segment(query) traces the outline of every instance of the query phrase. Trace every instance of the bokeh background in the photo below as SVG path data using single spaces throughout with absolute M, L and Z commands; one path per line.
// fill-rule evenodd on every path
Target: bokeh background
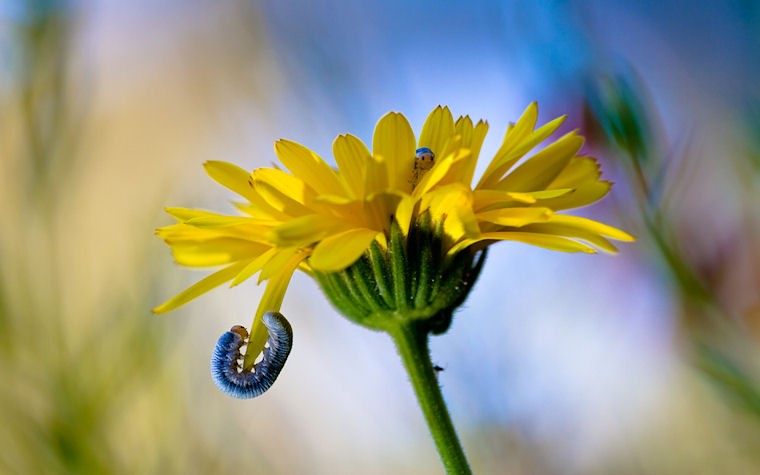
M 447 401 L 475 473 L 512 474 L 760 474 L 760 6 L 754 1 L 425 2 L 227 1 L 0 0 L 0 473 L 441 473 L 440 464 L 400 362 L 388 338 L 353 325 L 339 316 L 305 275 L 296 276 L 282 308 L 294 326 L 295 347 L 275 387 L 258 400 L 237 402 L 216 391 L 207 364 L 216 339 L 234 323 L 248 324 L 262 291 L 252 280 L 234 289 L 219 289 L 167 315 L 153 316 L 149 310 L 206 274 L 178 267 L 152 229 L 170 223 L 164 205 L 231 211 L 232 194 L 205 177 L 201 164 L 210 158 L 230 161 L 250 170 L 273 162 L 273 141 L 282 137 L 303 143 L 330 160 L 333 137 L 348 131 L 369 142 L 376 120 L 390 109 L 405 113 L 416 131 L 438 103 L 491 124 L 481 157 L 493 156 L 507 127 L 533 99 L 539 102 L 540 123 L 568 113 L 564 131 L 579 127 L 588 140 L 584 150 L 600 159 L 604 176 L 617 183 L 604 201 L 581 211 L 634 233 L 640 241 L 622 245 L 620 255 L 566 255 L 515 243 L 493 247 L 481 279 L 448 334 L 432 339 L 432 352 Z

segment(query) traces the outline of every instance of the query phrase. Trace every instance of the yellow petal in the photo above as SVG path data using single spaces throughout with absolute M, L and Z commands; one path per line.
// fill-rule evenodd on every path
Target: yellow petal
M 365 219 L 363 226 L 356 227 L 364 227 L 377 230 L 390 232 L 391 217 L 397 213 L 398 207 L 401 202 L 410 196 L 397 191 L 383 191 L 371 194 L 363 203 L 363 215 Z
M 285 195 L 301 204 L 307 204 L 315 198 L 316 194 L 314 190 L 302 180 L 292 175 L 281 170 L 269 168 L 262 168 L 253 171 L 253 180 L 267 183 L 281 192 Z
M 230 265 L 208 276 L 190 287 L 165 303 L 153 309 L 153 312 L 157 314 L 164 313 L 174 309 L 215 288 L 232 279 L 250 262 L 248 261 L 242 261 Z
M 486 190 L 478 189 L 474 191 L 474 200 L 473 209 L 478 212 L 487 210 L 493 206 L 500 205 L 514 201 L 507 192 L 496 190 Z
M 478 222 L 476 217 L 469 207 L 461 207 L 452 208 L 445 217 L 444 224 L 444 233 L 450 240 L 450 242 L 457 242 L 464 238 L 477 238 L 481 234 L 479 229 Z
M 454 183 L 438 189 L 424 197 L 420 203 L 420 212 L 429 210 L 433 222 L 444 222 L 444 232 L 451 242 L 456 242 L 463 238 L 469 238 L 476 237 L 480 234 L 477 220 L 472 210 L 473 194 L 469 187 L 459 183 Z
M 259 304 L 251 327 L 249 340 L 244 359 L 243 366 L 245 370 L 250 370 L 253 366 L 256 359 L 263 349 L 266 342 L 269 336 L 268 332 L 262 321 L 262 316 L 269 311 L 279 311 L 281 307 L 288 285 L 294 272 L 301 262 L 309 255 L 308 251 L 302 251 L 292 256 L 287 264 L 269 280 Z
M 420 147 L 426 147 L 433 151 L 436 157 L 441 157 L 449 140 L 453 139 L 455 127 L 452 115 L 448 107 L 442 107 L 439 105 L 428 116 L 423 126 L 418 145 Z
M 322 195 L 312 203 L 311 208 L 327 219 L 342 223 L 345 228 L 356 227 L 373 227 L 368 225 L 369 219 L 364 212 L 365 200 L 351 199 L 353 200 L 337 199 L 334 196 Z
M 396 208 L 395 217 L 403 234 L 408 235 L 410 225 L 414 210 L 414 201 L 411 196 L 405 194 L 399 202 Z
M 364 177 L 364 191 L 365 195 L 370 195 L 373 193 L 386 190 L 389 186 L 389 171 L 387 161 L 384 156 L 379 155 L 375 155 L 367 164 Z
M 532 122 L 526 121 L 521 128 L 514 127 L 509 130 L 503 144 L 479 181 L 477 188 L 492 188 L 515 163 L 531 150 L 555 132 L 558 127 L 564 122 L 567 116 L 562 116 L 544 125 L 536 130 L 531 130 L 535 124 L 533 112 L 537 113 L 537 107 L 534 112 L 532 108 L 527 118 L 533 121 L 529 133 L 525 133 L 525 128 Z
M 470 183 L 465 181 L 464 177 L 466 173 L 465 169 L 468 167 L 472 157 L 470 149 L 461 148 L 456 153 L 452 161 L 451 166 L 442 178 L 441 177 L 432 188 L 436 188 L 456 183 L 465 185 L 470 189 Z
M 388 168 L 389 188 L 409 193 L 412 185 L 409 180 L 411 176 L 415 158 L 416 142 L 413 131 L 406 118 L 400 113 L 390 112 L 380 119 L 375 129 L 373 137 L 373 155 L 384 157 Z
M 556 214 L 549 219 L 549 223 L 561 225 L 575 229 L 588 231 L 594 233 L 608 237 L 612 239 L 623 241 L 636 241 L 635 237 L 623 231 L 608 225 L 582 217 Z
M 347 205 L 351 203 L 355 203 L 359 201 L 358 199 L 343 196 L 335 195 L 320 195 L 314 199 L 314 203 L 328 207 L 337 206 L 343 206 Z
M 467 158 L 463 171 L 461 182 L 469 186 L 472 182 L 473 177 L 482 145 L 488 130 L 488 124 L 481 120 L 474 127 L 469 116 L 459 117 L 455 125 L 455 134 L 462 136 L 462 147 L 470 149 L 471 155 Z
M 296 176 L 310 186 L 320 194 L 326 194 L 345 195 L 347 191 L 342 184 L 334 170 L 318 155 L 300 144 L 282 139 L 275 143 L 275 151 L 282 164 Z
M 261 270 L 266 263 L 274 256 L 277 251 L 277 248 L 270 248 L 248 263 L 235 277 L 231 282 L 230 287 L 235 287 L 249 278 Z
M 181 223 L 177 223 L 177 224 L 166 226 L 156 229 L 155 234 L 165 240 L 169 239 L 184 240 L 188 239 L 197 240 L 209 239 L 223 237 L 223 234 L 213 230 L 206 230 L 200 229 Z
M 298 248 L 293 247 L 293 248 L 278 249 L 270 259 L 263 265 L 258 282 L 260 283 L 265 280 L 267 280 L 287 266 L 293 256 L 298 252 Z
M 248 199 L 251 200 L 254 192 L 249 183 L 250 173 L 235 165 L 227 162 L 219 161 L 208 161 L 203 164 L 205 170 L 210 177 L 222 185 Z
M 463 147 L 464 146 L 471 149 L 473 155 L 478 156 L 483 143 L 489 129 L 488 123 L 480 119 L 475 126 L 473 132 L 472 141 L 468 144 L 463 143 Z
M 522 141 L 514 146 L 514 147 L 508 155 L 510 158 L 515 157 L 519 158 L 523 156 L 555 132 L 562 124 L 568 116 L 564 115 L 553 120 L 532 132 Z
M 458 182 L 461 177 L 461 167 L 457 166 L 464 164 L 471 154 L 469 149 L 458 148 L 454 148 L 451 152 L 435 162 L 433 166 L 422 178 L 414 189 L 413 196 L 417 198 L 439 186 L 447 185 L 453 182 Z M 461 143 L 461 139 L 457 136 L 452 143 L 457 144 Z
M 523 138 L 527 137 L 529 133 L 533 131 L 535 127 L 538 115 L 537 103 L 534 100 L 525 110 L 516 124 L 507 131 L 504 141 L 504 146 L 512 148 L 518 144 Z
M 205 267 L 226 265 L 236 261 L 252 259 L 267 250 L 268 246 L 264 244 L 234 238 L 220 237 L 218 238 L 196 241 L 177 241 L 167 240 L 167 244 L 171 247 L 174 258 L 178 264 L 190 267 Z
M 553 235 L 524 232 L 494 232 L 483 234 L 480 240 L 508 240 L 517 241 L 536 246 L 558 251 L 567 252 L 574 252 L 597 253 L 594 249 L 586 245 L 576 241 Z
M 278 188 L 273 186 L 265 181 L 255 180 L 253 184 L 255 190 L 266 202 L 270 206 L 289 217 L 306 215 L 312 213 L 309 208 L 290 197 Z
M 310 264 L 313 269 L 321 271 L 330 272 L 342 270 L 355 262 L 368 248 L 373 239 L 378 235 L 378 231 L 369 229 L 353 229 L 330 237 L 321 241 L 314 249 L 310 260 Z
M 605 181 L 595 181 L 580 185 L 581 186 L 566 195 L 541 202 L 542 204 L 557 211 L 566 209 L 575 208 L 587 205 L 599 200 L 607 194 L 611 188 L 612 183 Z
M 496 208 L 501 208 L 513 206 L 517 203 L 533 204 L 539 201 L 562 196 L 572 192 L 573 190 L 569 188 L 564 189 L 550 190 L 545 190 L 533 192 L 508 192 L 497 190 L 474 190 L 474 202 L 473 209 L 478 212 Z M 552 206 L 545 205 L 542 201 L 541 206 L 554 209 Z
M 550 208 L 536 207 L 526 207 L 522 208 L 506 208 L 476 213 L 478 220 L 489 222 L 503 226 L 518 227 L 537 222 L 546 222 L 551 218 L 552 212 Z
M 192 218 L 186 221 L 185 224 L 200 228 L 207 228 L 211 229 L 216 228 L 220 228 L 243 225 L 261 225 L 261 221 L 251 217 L 217 215 L 207 215 Z
M 608 193 L 612 184 L 607 181 L 600 181 L 601 172 L 595 158 L 576 155 L 549 186 L 551 188 L 571 187 L 575 189 L 572 193 L 545 202 L 546 206 L 556 210 L 568 209 L 587 205 L 600 199 Z
M 245 225 L 217 228 L 200 228 L 181 223 L 164 227 L 156 229 L 156 234 L 163 239 L 168 245 L 173 246 L 177 243 L 186 241 L 199 242 L 207 240 L 225 237 L 232 238 L 236 238 L 248 241 L 261 242 L 264 240 L 264 231 L 270 229 L 260 226 L 253 226 Z
M 584 138 L 575 134 L 578 131 L 573 131 L 537 153 L 511 172 L 492 188 L 502 190 L 519 192 L 545 189 L 561 172 L 580 149 L 584 142 Z
M 585 156 L 574 156 L 567 165 L 551 184 L 551 188 L 560 188 L 564 187 L 575 188 L 584 183 L 591 181 L 595 181 L 599 180 L 601 173 L 599 164 L 594 158 Z
M 564 188 L 560 189 L 543 190 L 528 192 L 507 192 L 508 196 L 516 200 L 526 200 L 526 202 L 535 202 L 538 200 L 542 200 L 562 196 L 573 191 L 573 188 Z
M 216 216 L 193 218 L 182 224 L 183 227 L 163 228 L 156 231 L 170 246 L 179 240 L 191 240 L 195 241 L 221 237 L 234 238 L 256 242 L 266 242 L 266 235 L 272 227 L 271 222 L 267 221 L 262 224 L 255 218 L 248 218 Z
M 456 121 L 454 127 L 454 134 L 461 136 L 462 144 L 467 148 L 473 148 L 470 146 L 473 140 L 473 129 L 474 129 L 472 121 L 469 116 L 460 116 Z
M 348 134 L 338 136 L 333 143 L 333 153 L 342 176 L 354 197 L 359 198 L 363 197 L 365 192 L 364 188 L 365 174 L 368 164 L 371 159 L 371 155 L 369 151 L 362 141 L 353 135 Z
M 524 112 L 516 124 L 510 126 L 507 130 L 502 145 L 489 165 L 478 183 L 477 188 L 489 188 L 498 181 L 505 171 L 505 169 L 499 173 L 495 172 L 505 166 L 505 162 L 512 159 L 509 154 L 520 142 L 524 138 L 534 129 L 538 115 L 538 111 L 536 102 L 532 102 Z
M 421 213 L 427 210 L 431 211 L 431 218 L 435 219 L 440 218 L 447 213 L 447 207 L 456 206 L 471 206 L 472 202 L 472 192 L 467 186 L 459 183 L 455 183 L 437 189 L 424 195 L 420 200 L 419 212 Z
M 462 250 L 479 242 L 486 241 L 482 237 L 482 233 L 480 237 L 473 239 L 467 239 L 461 240 L 447 250 L 446 254 L 450 256 L 455 254 Z
M 183 222 L 191 219 L 199 217 L 214 216 L 220 216 L 219 214 L 200 210 L 184 208 L 176 207 L 169 207 L 165 208 L 166 212 L 179 221 Z
M 275 221 L 281 221 L 289 218 L 285 213 L 284 213 L 275 209 L 264 200 L 253 188 L 252 179 L 251 180 L 251 187 L 254 192 L 249 198 L 249 203 L 241 203 L 233 201 L 233 205 L 242 212 L 257 219 Z
M 521 231 L 549 234 L 583 240 L 598 248 L 613 254 L 617 252 L 617 248 L 605 238 L 598 234 L 585 230 L 549 223 L 541 223 L 528 225 L 522 228 Z
M 342 222 L 322 215 L 311 214 L 292 219 L 272 229 L 267 236 L 272 242 L 279 246 L 292 246 L 307 245 L 318 241 L 329 234 L 333 234 L 341 228 Z

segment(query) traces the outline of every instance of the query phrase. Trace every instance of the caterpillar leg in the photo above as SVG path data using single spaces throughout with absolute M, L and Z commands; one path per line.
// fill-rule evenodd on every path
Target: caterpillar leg
M 238 361 L 242 356 L 240 350 L 248 337 L 248 333 L 244 327 L 237 325 L 220 337 L 214 350 L 211 361 L 211 371 L 212 379 L 220 390 L 230 396 L 241 399 L 249 399 L 261 395 L 271 387 L 284 365 L 291 350 L 293 337 L 291 325 L 280 312 L 268 312 L 263 315 L 262 320 L 268 331 L 269 337 L 267 341 L 268 347 L 263 350 L 263 359 L 249 371 L 241 371 Z

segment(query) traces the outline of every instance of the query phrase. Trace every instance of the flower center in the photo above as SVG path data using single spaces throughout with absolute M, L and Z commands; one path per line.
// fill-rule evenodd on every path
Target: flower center
M 435 162 L 435 155 L 432 150 L 426 147 L 423 147 L 416 150 L 415 157 L 414 167 L 412 172 L 412 176 L 410 181 L 413 187 L 418 184 L 426 172 L 432 168 Z

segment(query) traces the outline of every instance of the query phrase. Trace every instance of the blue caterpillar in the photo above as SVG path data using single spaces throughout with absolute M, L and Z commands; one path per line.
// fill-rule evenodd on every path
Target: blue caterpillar
M 293 335 L 291 326 L 282 314 L 275 312 L 267 312 L 263 315 L 262 320 L 269 333 L 268 348 L 264 348 L 262 361 L 254 365 L 251 371 L 240 371 L 238 360 L 242 357 L 240 349 L 248 337 L 248 333 L 244 327 L 237 325 L 220 337 L 214 350 L 211 361 L 211 369 L 212 379 L 220 390 L 230 396 L 241 399 L 249 399 L 259 396 L 269 389 L 277 378 L 287 359 L 292 347 Z

